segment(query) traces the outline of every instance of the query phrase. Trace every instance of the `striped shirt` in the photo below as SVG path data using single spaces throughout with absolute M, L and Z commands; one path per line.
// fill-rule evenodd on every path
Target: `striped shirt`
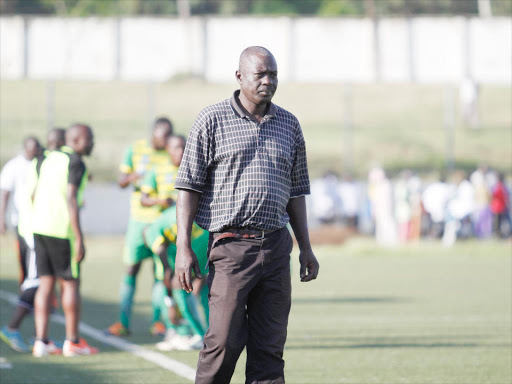
M 187 189 L 202 192 L 195 220 L 198 225 L 211 232 L 216 232 L 226 228 L 245 228 L 261 230 L 273 230 L 283 228 L 290 220 L 285 210 L 290 198 L 302 196 L 311 193 L 307 166 L 305 144 L 300 124 L 295 116 L 287 111 L 271 103 L 267 113 L 260 123 L 250 119 L 238 100 L 239 90 L 232 97 L 202 110 L 191 129 L 175 185 L 175 189 Z

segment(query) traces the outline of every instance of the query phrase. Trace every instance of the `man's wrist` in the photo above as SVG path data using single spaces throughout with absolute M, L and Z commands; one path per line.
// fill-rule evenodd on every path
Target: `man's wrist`
M 189 239 L 185 238 L 185 239 L 180 240 L 176 242 L 176 246 L 180 248 L 191 248 L 191 241 L 189 237 Z
M 299 243 L 299 248 L 300 252 L 307 252 L 312 251 L 312 248 L 310 244 L 301 246 Z

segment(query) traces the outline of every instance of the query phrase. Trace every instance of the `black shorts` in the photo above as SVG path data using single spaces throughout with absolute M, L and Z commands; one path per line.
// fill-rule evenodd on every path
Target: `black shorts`
M 76 260 L 76 254 L 72 251 L 73 243 L 68 239 L 62 239 L 38 234 L 34 234 L 35 249 L 37 257 L 37 267 L 39 276 L 53 276 L 67 280 L 79 279 L 79 266 Z

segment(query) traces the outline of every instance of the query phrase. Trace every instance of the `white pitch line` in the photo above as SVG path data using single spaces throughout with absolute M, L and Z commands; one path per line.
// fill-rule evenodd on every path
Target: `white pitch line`
M 82 322 L 80 322 L 80 332 L 96 340 L 132 354 L 142 358 L 193 382 L 196 373 L 194 369 L 185 364 L 170 358 L 160 353 L 147 349 L 114 336 L 106 335 L 104 332 Z M 18 303 L 18 297 L 12 293 L 0 289 L 0 298 L 14 305 Z M 62 315 L 54 314 L 50 318 L 55 322 L 65 325 L 65 319 Z

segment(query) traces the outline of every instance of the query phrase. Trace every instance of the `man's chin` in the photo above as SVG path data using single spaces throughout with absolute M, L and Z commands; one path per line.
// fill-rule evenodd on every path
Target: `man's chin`
M 275 94 L 260 94 L 258 98 L 258 103 L 259 105 L 268 104 L 272 99 L 274 95 Z

